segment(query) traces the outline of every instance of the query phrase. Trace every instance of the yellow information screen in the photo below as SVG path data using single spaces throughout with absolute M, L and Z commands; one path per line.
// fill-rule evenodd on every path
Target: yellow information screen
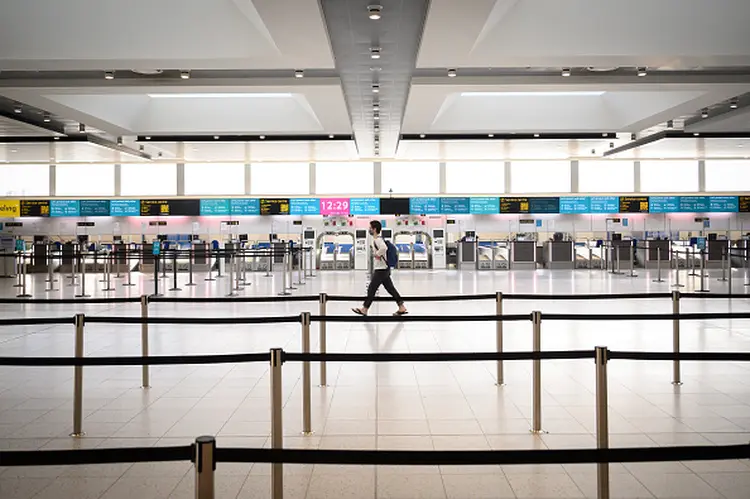
M 619 197 L 619 213 L 649 213 L 649 198 L 644 196 L 645 197 Z
M 260 198 L 260 215 L 288 215 L 290 211 L 290 202 L 289 198 L 275 198 L 271 199 L 267 198 L 266 199 Z
M 20 200 L 0 200 L 0 218 L 15 218 L 20 217 Z
M 50 217 L 50 200 L 22 200 L 20 203 L 20 217 Z

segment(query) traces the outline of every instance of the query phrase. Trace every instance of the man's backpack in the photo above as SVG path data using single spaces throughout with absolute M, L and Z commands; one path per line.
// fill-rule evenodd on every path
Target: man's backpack
M 386 257 L 386 261 L 389 268 L 393 269 L 398 267 L 398 251 L 394 244 L 387 240 L 384 241 L 387 247 Z

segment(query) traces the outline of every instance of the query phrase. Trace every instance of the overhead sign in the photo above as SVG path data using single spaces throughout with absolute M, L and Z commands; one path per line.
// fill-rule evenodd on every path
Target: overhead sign
M 349 211 L 351 215 L 376 215 L 380 214 L 380 198 L 350 198 L 350 207 Z
M 709 196 L 709 212 L 739 212 L 738 196 Z
M 168 199 L 166 200 L 141 200 L 141 216 L 200 216 L 200 200 L 196 199 Z
M 110 200 L 82 200 L 79 202 L 80 216 L 92 217 L 103 216 L 111 216 Z
M 290 198 L 260 198 L 260 215 L 289 215 L 290 211 Z
M 317 198 L 296 198 L 291 200 L 289 213 L 292 215 L 317 215 L 321 214 L 321 200 Z M 348 208 L 346 213 L 348 215 Z
M 681 211 L 681 206 L 680 197 L 676 196 L 651 196 L 649 199 L 649 213 L 669 213 Z
M 15 218 L 20 217 L 20 200 L 0 200 L 0 218 Z
M 201 199 L 199 208 L 201 216 L 228 216 L 230 213 L 230 203 L 229 199 Z
M 591 212 L 591 198 L 583 196 L 577 196 L 573 197 L 561 197 L 559 206 L 561 214 L 587 214 Z
M 243 198 L 239 199 L 230 199 L 230 215 L 260 215 L 260 200 L 251 198 Z
M 679 212 L 709 212 L 709 200 L 708 196 L 683 196 L 679 198 Z
M 529 197 L 501 197 L 499 200 L 499 212 L 503 214 L 508 214 L 529 213 L 530 206 L 529 205 Z
M 649 198 L 645 196 L 641 196 L 637 197 L 619 197 L 619 213 L 649 213 Z
M 470 199 L 467 197 L 454 197 L 452 198 L 440 198 L 440 213 L 450 215 L 461 214 L 470 214 Z
M 80 205 L 78 200 L 50 200 L 50 216 L 54 217 L 71 216 L 75 217 L 80 215 Z
M 500 211 L 500 201 L 498 197 L 472 197 L 470 200 L 470 214 L 498 214 Z
M 321 215 L 342 216 L 350 215 L 350 198 L 324 198 L 319 200 L 319 211 Z
M 438 197 L 417 197 L 413 198 L 410 198 L 409 205 L 409 213 L 415 215 L 432 215 L 440 213 L 441 203 L 441 199 Z
M 141 208 L 139 200 L 110 200 L 110 215 L 114 217 L 132 216 L 136 216 L 140 215 L 140 210 Z
M 552 214 L 559 213 L 560 207 L 560 197 L 535 197 L 529 199 L 529 213 Z
M 21 200 L 20 207 L 20 217 L 50 217 L 50 200 Z
M 619 197 L 615 196 L 594 196 L 590 198 L 591 210 L 591 214 L 604 214 L 619 213 Z

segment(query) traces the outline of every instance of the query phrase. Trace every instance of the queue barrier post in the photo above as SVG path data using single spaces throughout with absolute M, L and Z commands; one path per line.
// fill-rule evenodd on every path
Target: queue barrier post
M 230 256 L 228 276 L 228 292 L 225 296 L 230 297 L 237 296 L 237 294 L 234 290 L 234 266 L 235 260 L 234 255 Z
M 270 380 L 271 402 L 271 448 L 280 449 L 283 447 L 282 389 L 282 365 L 283 349 L 270 349 Z M 271 466 L 271 495 L 272 499 L 283 499 L 283 463 L 273 463 Z
M 195 499 L 214 499 L 215 495 L 216 445 L 216 439 L 212 436 L 201 436 L 196 439 L 194 447 L 195 478 Z
M 679 354 L 680 350 L 680 323 L 679 318 L 675 317 L 673 320 L 673 353 Z M 673 378 L 672 385 L 681 385 L 680 360 L 673 360 Z M 675 316 L 680 314 L 680 293 L 677 291 L 673 291 L 672 296 L 672 312 Z
M 636 247 L 633 243 L 633 245 L 629 247 L 630 257 L 630 272 L 629 277 L 633 278 L 638 276 L 635 272 L 635 251 Z
M 21 292 L 17 296 L 17 298 L 29 298 L 32 296 L 27 291 L 27 268 L 28 264 L 24 254 L 22 255 L 21 264 Z
M 681 284 L 680 283 L 679 278 L 680 274 L 679 263 L 679 253 L 678 251 L 674 252 L 677 254 L 677 258 L 674 259 L 675 263 L 675 283 L 670 287 L 676 288 L 680 288 L 685 286 Z M 685 255 L 687 259 L 687 251 Z
M 141 354 L 144 358 L 149 356 L 149 325 L 147 321 L 149 316 L 149 297 L 146 295 L 142 295 L 140 303 L 141 305 L 141 317 L 143 321 L 141 324 Z M 145 363 L 142 367 L 142 388 L 150 388 L 150 366 Z
M 652 281 L 653 282 L 664 282 L 664 279 L 662 279 L 661 266 L 661 248 L 657 248 L 657 278 Z
M 303 426 L 302 435 L 312 435 L 311 420 L 311 369 L 309 361 L 303 361 L 302 366 L 302 387 L 303 399 L 302 403 L 303 413 Z M 306 354 L 310 354 L 310 338 L 311 316 L 310 312 L 303 312 L 300 317 L 302 329 L 302 351 Z
M 177 253 L 176 249 L 173 254 L 172 265 L 173 263 L 173 281 L 172 288 L 169 289 L 169 291 L 181 291 L 178 285 L 178 276 Z
M 131 267 L 132 267 L 130 259 L 127 250 L 126 250 L 124 254 L 124 261 L 126 266 L 127 282 L 123 284 L 123 286 L 128 287 L 134 286 L 135 285 L 132 281 L 132 271 Z
M 503 322 L 500 317 L 503 313 L 503 296 L 502 292 L 496 292 L 496 314 L 498 318 L 496 322 L 496 349 L 498 353 L 503 353 Z M 497 369 L 496 378 L 496 386 L 504 386 L 504 368 L 502 360 L 498 360 L 496 368 Z
M 731 296 L 733 292 L 733 275 L 731 261 L 731 253 L 728 258 L 728 290 L 728 294 Z
M 189 262 L 188 266 L 189 278 L 189 282 L 185 286 L 192 287 L 197 285 L 194 281 L 194 274 L 193 270 L 194 260 L 194 249 L 191 244 L 191 248 L 189 250 Z
M 287 296 L 292 294 L 287 289 L 294 289 L 291 286 L 291 281 L 289 287 L 287 285 L 287 276 L 288 258 L 288 254 L 286 251 L 282 256 L 283 263 L 282 264 L 281 277 L 282 281 L 280 289 L 279 296 Z
M 84 258 L 82 252 L 79 257 L 81 262 L 80 266 L 81 274 L 81 290 L 80 294 L 74 296 L 80 298 L 87 298 L 91 296 L 86 293 L 86 266 Z
M 609 445 L 608 432 L 608 392 L 607 371 L 608 351 L 606 347 L 596 347 L 595 352 L 596 374 L 596 436 L 598 449 L 607 449 Z M 609 485 L 609 463 L 597 463 L 597 499 L 609 499 L 610 495 Z
M 114 260 L 112 253 L 106 253 L 105 256 L 105 276 L 106 288 L 102 290 L 107 292 L 117 290 L 112 285 L 111 278 L 112 280 L 111 274 L 111 270 Z
M 208 256 L 208 274 L 204 281 L 213 281 L 217 280 L 213 277 L 212 272 L 212 268 L 213 266 L 211 262 L 211 252 L 209 249 Z M 218 267 L 218 258 L 215 258 L 214 260 Z
M 85 436 L 82 428 L 83 410 L 83 366 L 74 366 L 74 396 L 73 419 L 73 431 L 69 436 L 77 438 Z M 84 354 L 84 338 L 85 314 L 77 314 L 74 316 L 75 338 L 75 343 L 74 354 L 76 358 L 83 358 Z
M 287 255 L 287 269 L 286 269 L 288 276 L 288 285 L 287 289 L 294 290 L 298 289 L 294 287 L 293 278 L 293 258 L 291 242 L 287 249 L 285 254 Z
M 542 405 L 541 364 L 541 359 L 532 359 L 533 367 L 533 410 L 532 433 L 542 433 Z M 533 311 L 531 315 L 533 326 L 533 352 L 541 352 L 541 327 L 542 315 L 541 311 Z
M 706 273 L 705 264 L 706 254 L 705 250 L 701 249 L 699 254 L 700 256 L 700 288 L 697 292 L 706 293 L 710 291 L 705 287 L 706 279 Z
M 325 354 L 327 350 L 327 323 L 325 319 L 327 312 L 328 295 L 322 292 L 319 296 L 319 314 L 322 318 L 319 323 L 319 350 L 321 354 Z M 320 386 L 322 387 L 327 386 L 327 367 L 325 361 L 320 361 Z
M 721 278 L 717 279 L 717 280 L 721 282 L 725 282 L 728 280 L 727 277 L 727 248 L 725 247 L 723 248 L 722 249 L 722 257 L 721 262 L 722 270 L 722 274 Z

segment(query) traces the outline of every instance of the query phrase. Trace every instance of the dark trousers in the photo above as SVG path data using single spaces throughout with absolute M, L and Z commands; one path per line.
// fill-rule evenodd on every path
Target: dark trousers
M 364 302 L 364 307 L 369 308 L 373 303 L 377 290 L 382 284 L 386 290 L 394 299 L 399 306 L 403 304 L 403 301 L 398 291 L 395 287 L 391 278 L 391 273 L 390 269 L 382 269 L 373 271 L 367 294 L 367 298 Z

